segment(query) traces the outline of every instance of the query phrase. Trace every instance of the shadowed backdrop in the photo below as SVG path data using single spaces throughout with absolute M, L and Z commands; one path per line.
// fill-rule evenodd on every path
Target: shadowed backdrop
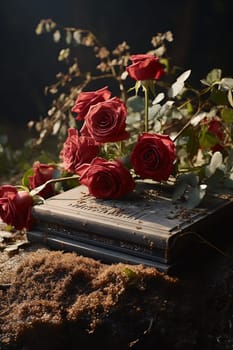
M 232 0 L 208 0 L 204 2 L 199 0 L 180 1 L 158 0 L 147 0 L 143 2 L 126 0 L 111 1 L 77 0 L 45 0 L 37 1 L 23 0 L 19 1 L 10 0 L 0 2 L 1 58 L 1 78 L 0 91 L 1 101 L 0 130 L 5 127 L 12 135 L 12 141 L 15 141 L 14 133 L 16 128 L 26 130 L 28 120 L 35 120 L 46 113 L 50 102 L 44 93 L 44 87 L 55 81 L 55 75 L 61 69 L 56 59 L 60 47 L 54 43 L 49 35 L 36 36 L 35 29 L 40 19 L 49 18 L 64 26 L 72 26 L 91 30 L 101 41 L 105 45 L 111 48 L 125 40 L 130 45 L 132 53 L 142 53 L 151 48 L 150 39 L 157 33 L 172 30 L 174 37 L 170 53 L 174 63 L 186 69 L 192 69 L 192 77 L 197 84 L 212 68 L 222 68 L 224 76 L 233 76 L 231 55 L 233 48 L 231 19 L 232 13 Z

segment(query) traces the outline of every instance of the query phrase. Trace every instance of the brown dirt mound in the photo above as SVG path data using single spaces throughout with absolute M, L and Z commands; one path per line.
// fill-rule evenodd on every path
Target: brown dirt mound
M 25 349 L 29 350 L 46 349 L 53 350 L 100 348 L 122 349 L 190 349 L 232 349 L 233 340 L 230 336 L 230 323 L 232 319 L 232 302 L 233 282 L 232 269 L 224 263 L 216 270 L 203 267 L 191 276 L 173 277 L 160 273 L 156 269 L 139 265 L 115 264 L 109 265 L 71 253 L 40 249 L 25 256 L 11 275 L 10 287 L 0 292 L 1 307 L 0 312 L 0 349 Z

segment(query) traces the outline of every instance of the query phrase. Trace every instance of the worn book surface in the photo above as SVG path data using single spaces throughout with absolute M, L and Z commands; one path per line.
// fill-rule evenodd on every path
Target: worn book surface
M 128 196 L 120 200 L 107 200 L 97 199 L 89 195 L 86 186 L 79 186 L 48 199 L 42 204 L 33 207 L 33 215 L 36 221 L 32 231 L 28 232 L 28 239 L 34 241 L 40 241 L 54 248 L 70 251 L 74 250 L 84 255 L 93 257 L 105 261 L 115 262 L 120 261 L 130 263 L 141 263 L 157 267 L 163 270 L 167 269 L 172 265 L 189 259 L 208 254 L 209 247 L 206 241 L 210 240 L 211 243 L 217 243 L 221 234 L 218 223 L 227 216 L 232 208 L 232 202 L 224 198 L 217 196 L 208 197 L 201 207 L 191 210 L 185 209 L 180 205 L 174 204 L 171 199 L 171 191 L 169 187 L 164 188 L 153 183 L 137 182 L 136 190 Z

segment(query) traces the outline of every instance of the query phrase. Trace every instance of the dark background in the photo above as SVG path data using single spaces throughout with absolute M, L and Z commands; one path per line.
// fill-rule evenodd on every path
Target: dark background
M 131 46 L 131 53 L 142 53 L 152 48 L 150 42 L 152 36 L 159 32 L 170 30 L 174 33 L 174 40 L 170 51 L 174 63 L 186 69 L 192 69 L 192 77 L 196 83 L 207 74 L 212 68 L 222 68 L 224 76 L 232 76 L 233 31 L 232 26 L 232 0 L 193 0 L 187 1 L 149 0 L 139 1 L 121 0 L 115 1 L 107 0 L 10 0 L 6 1 L 2 0 L 0 6 L 0 22 L 1 42 L 0 61 L 1 76 L 0 93 L 1 99 L 0 130 L 5 127 L 17 140 L 18 134 L 14 132 L 27 129 L 27 121 L 37 119 L 46 113 L 49 101 L 44 94 L 44 87 L 55 81 L 55 76 L 60 68 L 56 60 L 58 51 L 58 47 L 49 35 L 36 36 L 35 29 L 40 19 L 49 18 L 64 26 L 72 26 L 91 30 L 108 48 L 113 48 L 124 40 Z

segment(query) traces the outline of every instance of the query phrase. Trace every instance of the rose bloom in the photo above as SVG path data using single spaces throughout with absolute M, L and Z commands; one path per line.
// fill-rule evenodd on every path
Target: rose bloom
M 221 121 L 216 118 L 215 118 L 211 120 L 208 127 L 208 131 L 215 135 L 218 139 L 220 142 L 224 140 L 224 134 L 222 125 Z M 224 148 L 223 147 L 220 143 L 216 143 L 211 149 L 213 152 L 220 151 Z
M 125 103 L 117 97 L 114 97 L 106 101 L 100 102 L 95 105 L 91 106 L 85 118 L 85 123 L 80 131 L 83 136 L 91 135 L 96 141 L 100 143 L 121 141 L 129 138 L 129 133 L 125 130 L 126 126 L 126 119 L 127 111 Z
M 147 80 L 157 80 L 161 78 L 165 73 L 164 69 L 162 65 L 159 61 L 159 58 L 153 55 L 149 54 L 137 54 L 139 55 L 134 55 L 130 56 L 130 60 L 132 61 L 132 64 L 125 68 L 131 78 L 138 81 Z
M 30 190 L 31 189 L 33 189 L 43 184 L 47 181 L 53 178 L 53 177 L 55 170 L 55 166 L 41 163 L 37 160 L 33 165 L 33 170 L 34 174 L 33 175 L 28 177 Z M 45 199 L 50 197 L 55 194 L 55 192 L 53 184 L 48 184 L 43 190 L 38 193 L 41 197 L 46 198 Z
M 79 94 L 74 106 L 73 105 L 72 111 L 78 114 L 76 118 L 76 120 L 83 120 L 89 109 L 91 105 L 107 100 L 111 97 L 111 92 L 107 89 L 109 88 L 105 87 L 95 91 L 86 92 L 82 92 Z
M 30 229 L 32 222 L 31 209 L 33 205 L 33 200 L 29 192 L 25 191 L 18 191 L 16 187 L 9 185 L 2 185 L 0 188 L 0 216 L 3 222 L 9 225 L 13 226 L 18 230 L 22 230 L 23 228 Z
M 89 163 L 98 155 L 99 151 L 99 146 L 92 137 L 86 136 L 79 136 L 77 129 L 73 128 L 68 128 L 68 136 L 66 140 L 60 153 L 60 155 L 63 160 L 63 165 L 66 171 L 73 173 L 76 173 L 77 168 L 84 163 Z
M 133 191 L 135 184 L 133 179 L 130 173 L 123 165 L 119 160 L 113 161 L 108 161 L 102 158 L 97 157 L 89 164 L 84 164 L 80 166 L 77 172 L 80 176 L 80 183 L 88 187 L 90 194 L 97 198 L 108 199 L 117 199 Z
M 131 154 L 131 162 L 136 174 L 137 174 L 143 179 L 152 179 L 158 181 L 167 180 L 171 173 L 173 169 L 173 163 L 175 159 L 176 154 L 175 150 L 175 146 L 173 142 L 168 135 L 165 135 L 148 133 L 144 133 L 138 137 L 138 141 L 134 147 Z

